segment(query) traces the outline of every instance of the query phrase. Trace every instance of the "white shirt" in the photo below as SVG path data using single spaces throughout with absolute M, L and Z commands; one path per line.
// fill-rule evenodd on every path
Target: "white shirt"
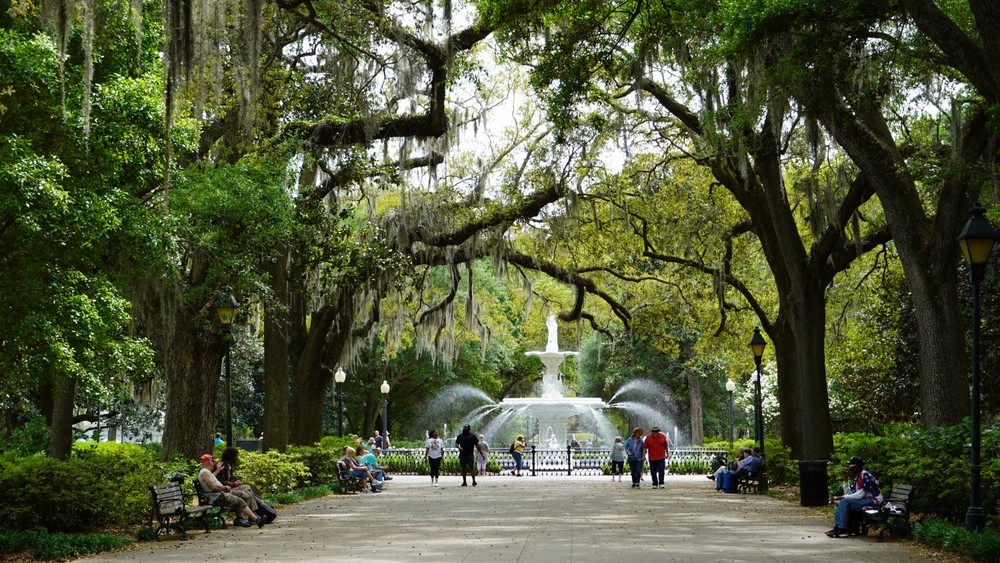
M 426 442 L 427 449 L 429 458 L 436 459 L 441 458 L 443 455 L 444 443 L 442 439 L 438 438 L 429 438 Z

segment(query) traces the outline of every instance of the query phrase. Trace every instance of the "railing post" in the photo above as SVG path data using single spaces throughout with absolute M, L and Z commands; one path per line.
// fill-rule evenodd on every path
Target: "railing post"
M 532 444 L 531 451 L 531 476 L 536 476 L 536 469 L 535 471 L 536 463 L 536 446 Z
M 572 471 L 572 446 L 567 444 L 567 475 L 571 475 Z

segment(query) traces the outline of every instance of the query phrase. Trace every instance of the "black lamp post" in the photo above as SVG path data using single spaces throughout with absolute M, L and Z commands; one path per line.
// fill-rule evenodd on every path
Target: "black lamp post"
M 387 409 L 388 403 L 387 399 L 390 387 L 385 379 L 380 386 L 380 390 L 383 396 L 383 449 L 387 449 L 388 442 L 387 421 Z
M 985 514 L 981 504 L 980 489 L 981 468 L 980 463 L 980 384 L 979 361 L 980 311 L 979 299 L 980 284 L 984 277 L 987 263 L 997 237 L 989 222 L 984 216 L 986 209 L 977 203 L 971 210 L 971 216 L 958 240 L 970 269 L 970 278 L 973 288 L 973 315 L 971 385 L 971 455 L 970 504 L 966 516 L 966 528 L 970 531 L 982 531 L 985 526 Z
M 736 385 L 730 378 L 726 383 L 725 387 L 728 392 L 729 435 L 730 446 L 732 447 L 733 443 L 733 395 Z
M 339 366 L 334 375 L 334 380 L 338 390 L 338 411 L 337 409 L 338 417 L 338 427 L 339 437 L 343 437 L 344 433 L 343 420 L 343 385 L 346 380 L 346 374 L 342 368 Z
M 232 434 L 231 357 L 230 359 L 231 341 L 231 327 L 238 305 L 234 297 L 228 293 L 228 288 L 224 288 L 217 296 L 215 307 L 221 324 L 225 340 L 225 368 L 226 390 L 226 415 L 227 419 L 226 436 L 226 446 L 230 447 L 234 445 Z
M 749 344 L 752 350 L 754 356 L 756 368 L 755 387 L 755 433 L 759 442 L 759 447 L 762 459 L 765 453 L 764 444 L 764 433 L 761 400 L 761 360 L 766 345 L 765 341 L 760 333 L 759 327 L 755 327 L 753 336 Z M 759 479 L 760 487 L 759 485 L 760 493 L 763 494 L 767 492 L 767 480 L 763 470 Z

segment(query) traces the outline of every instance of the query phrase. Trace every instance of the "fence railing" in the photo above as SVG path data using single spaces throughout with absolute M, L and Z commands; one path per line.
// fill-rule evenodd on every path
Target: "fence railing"
M 585 449 L 544 449 L 530 446 L 523 452 L 522 473 L 531 474 L 601 475 L 610 473 L 610 450 L 605 448 Z M 727 455 L 724 450 L 690 447 L 670 450 L 670 458 L 667 463 L 667 472 L 675 474 L 709 474 L 711 458 L 716 455 Z M 400 474 L 423 475 L 429 473 L 429 465 L 424 459 L 425 449 L 391 449 L 382 456 L 379 462 L 389 468 L 390 473 Z M 506 447 L 490 452 L 486 473 L 497 474 L 514 470 L 516 463 Z M 441 469 L 443 473 L 459 473 L 458 449 L 445 447 Z

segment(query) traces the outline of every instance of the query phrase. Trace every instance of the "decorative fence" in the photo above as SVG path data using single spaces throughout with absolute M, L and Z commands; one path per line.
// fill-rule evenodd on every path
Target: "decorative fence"
M 522 473 L 530 474 L 603 475 L 610 474 L 610 449 L 542 449 L 531 446 L 523 452 Z M 716 455 L 726 455 L 725 450 L 692 447 L 671 449 L 666 470 L 672 474 L 706 474 L 710 472 L 710 459 Z M 429 466 L 424 457 L 425 449 L 391 449 L 380 460 L 380 464 L 387 466 L 392 474 L 429 475 Z M 513 457 L 505 446 L 502 450 L 491 451 L 487 465 L 487 473 L 497 474 L 513 471 L 515 464 Z M 445 448 L 441 469 L 443 473 L 460 473 L 457 448 Z

